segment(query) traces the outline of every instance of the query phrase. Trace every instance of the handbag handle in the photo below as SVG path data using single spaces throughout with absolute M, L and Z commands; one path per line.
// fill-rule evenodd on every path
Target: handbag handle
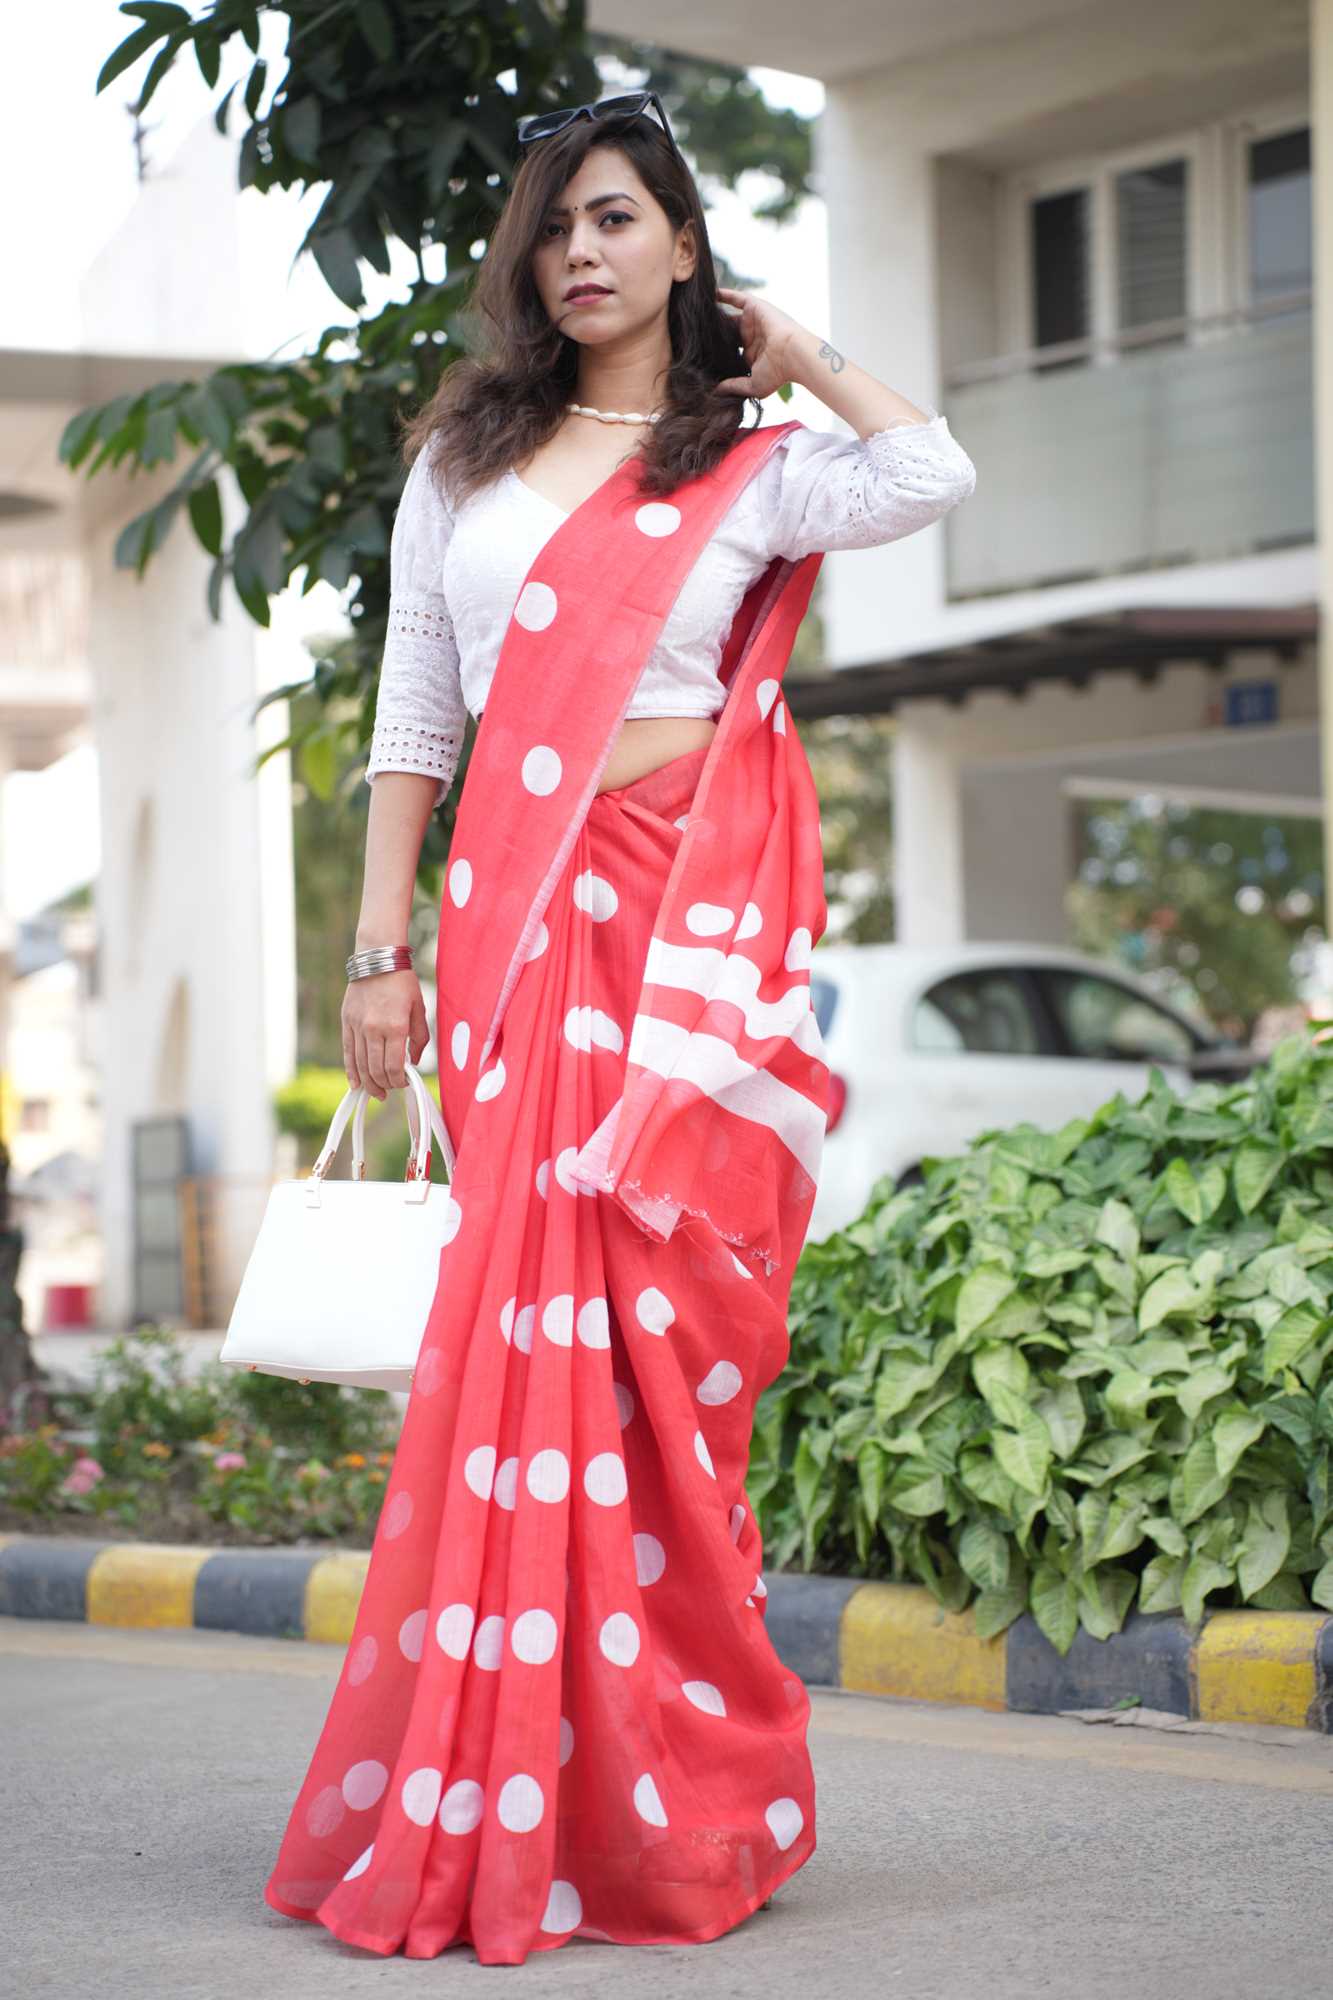
M 413 1151 L 406 1179 L 407 1199 L 422 1200 L 428 1184 L 431 1133 L 438 1138 L 448 1176 L 452 1178 L 456 1158 L 439 1110 L 416 1065 L 406 1060 L 408 1125 Z M 364 1121 L 368 1091 L 364 1085 L 348 1088 L 333 1115 L 328 1135 L 306 1181 L 308 1195 L 317 1202 L 319 1185 L 333 1161 L 350 1117 L 353 1122 L 353 1179 L 365 1179 Z

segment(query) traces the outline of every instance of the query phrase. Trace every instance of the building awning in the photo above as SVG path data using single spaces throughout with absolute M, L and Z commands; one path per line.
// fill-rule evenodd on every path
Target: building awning
M 890 714 L 903 702 L 926 699 L 960 704 L 980 691 L 1003 690 L 1019 698 L 1041 682 L 1083 687 L 1100 674 L 1130 674 L 1149 684 L 1167 667 L 1190 663 L 1222 671 L 1238 651 L 1268 649 L 1286 664 L 1295 661 L 1318 636 L 1318 605 L 1312 602 L 1291 606 L 1153 606 L 1075 617 L 816 675 L 787 675 L 782 688 L 791 712 L 798 720 L 837 715 Z

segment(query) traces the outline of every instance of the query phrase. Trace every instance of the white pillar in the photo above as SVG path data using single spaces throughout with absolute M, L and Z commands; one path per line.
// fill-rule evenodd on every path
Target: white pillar
M 875 75 L 853 83 L 829 85 L 824 112 L 815 127 L 819 185 L 828 213 L 831 323 L 827 334 L 833 345 L 919 406 L 942 404 L 936 298 L 934 170 L 925 135 L 914 128 L 908 108 L 895 96 L 886 117 L 883 76 Z M 821 603 L 830 662 L 840 664 L 895 656 L 927 641 L 937 623 L 945 588 L 943 524 L 936 523 L 890 545 L 829 555 L 821 578 Z M 829 415 L 817 428 L 840 429 L 840 421 Z
M 938 741 L 904 720 L 895 731 L 892 765 L 893 775 L 895 927 L 896 941 L 910 946 L 955 944 L 965 936 L 961 784 L 958 764 Z
M 1326 802 L 1333 779 L 1333 547 L 1329 541 L 1333 534 L 1333 0 L 1311 0 L 1310 76 L 1314 231 L 1314 386 L 1316 458 L 1316 504 L 1320 557 L 1320 630 L 1318 658 L 1322 787 Z M 1333 907 L 1333 815 L 1326 807 L 1324 819 L 1324 870 L 1326 906 Z

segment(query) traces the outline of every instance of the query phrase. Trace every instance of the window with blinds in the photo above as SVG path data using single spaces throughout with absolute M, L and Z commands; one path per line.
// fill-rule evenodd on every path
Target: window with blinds
M 1182 157 L 1120 172 L 1115 179 L 1116 283 L 1119 329 L 1128 330 L 1186 316 L 1188 309 L 1187 258 L 1187 163 Z M 1163 336 L 1167 340 L 1183 340 L 1179 334 Z

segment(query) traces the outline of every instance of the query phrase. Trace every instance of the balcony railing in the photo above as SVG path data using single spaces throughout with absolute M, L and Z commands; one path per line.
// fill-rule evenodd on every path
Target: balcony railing
M 1315 534 L 1311 297 L 1306 292 L 1283 295 L 1250 310 L 1153 324 L 1116 337 L 1051 346 L 957 368 L 948 383 L 949 420 L 979 469 L 976 493 L 947 523 L 949 595 L 958 599 L 1186 563 L 1240 557 L 1311 542 Z

